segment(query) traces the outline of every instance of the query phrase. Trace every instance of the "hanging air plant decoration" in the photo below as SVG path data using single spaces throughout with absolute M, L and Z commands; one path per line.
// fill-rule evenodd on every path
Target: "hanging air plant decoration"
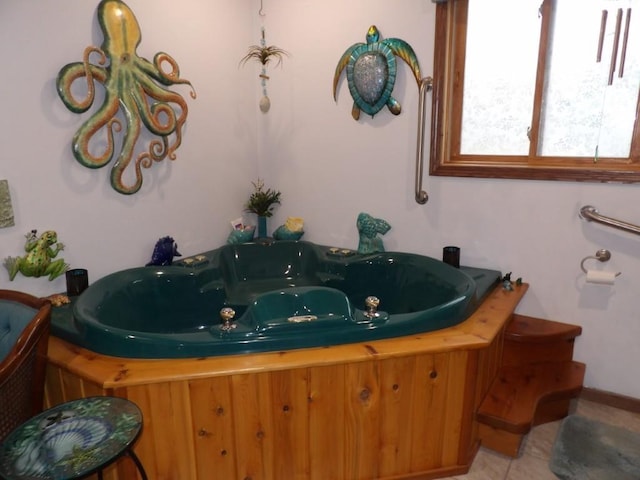
M 265 38 L 265 30 L 263 26 L 261 29 L 261 38 L 260 45 L 254 45 L 250 46 L 247 55 L 241 59 L 240 63 L 243 67 L 249 60 L 254 60 L 260 63 L 262 67 L 260 75 L 263 96 L 259 102 L 260 110 L 264 113 L 268 112 L 270 108 L 270 100 L 267 93 L 267 80 L 269 80 L 267 73 L 267 65 L 273 60 L 277 61 L 276 66 L 281 65 L 282 61 L 285 56 L 289 56 L 288 52 L 274 45 L 267 46 Z

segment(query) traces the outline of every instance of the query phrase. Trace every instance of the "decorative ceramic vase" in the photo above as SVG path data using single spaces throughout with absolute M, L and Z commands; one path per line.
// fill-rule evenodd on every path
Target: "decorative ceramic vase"
M 265 216 L 258 216 L 258 238 L 266 238 L 267 236 L 267 217 Z
M 299 240 L 303 235 L 305 231 L 292 231 L 288 229 L 285 225 L 282 225 L 276 229 L 273 233 L 274 239 L 279 240 Z
M 255 226 L 250 226 L 252 227 L 247 227 L 241 230 L 237 229 L 232 230 L 227 239 L 227 244 L 237 244 L 251 242 L 253 239 L 255 231 Z

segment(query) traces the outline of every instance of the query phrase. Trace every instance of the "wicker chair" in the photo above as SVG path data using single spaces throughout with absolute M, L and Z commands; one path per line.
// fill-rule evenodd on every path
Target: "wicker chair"
M 51 316 L 51 305 L 49 301 L 22 292 L 0 289 L 0 443 L 15 428 L 36 414 L 42 411 L 43 405 L 45 371 Z

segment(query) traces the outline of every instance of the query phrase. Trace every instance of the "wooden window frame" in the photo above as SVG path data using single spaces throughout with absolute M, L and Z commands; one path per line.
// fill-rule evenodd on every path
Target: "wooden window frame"
M 462 94 L 465 64 L 464 57 L 468 0 L 440 0 L 436 8 L 436 15 L 433 93 L 431 124 L 430 175 L 441 176 L 543 180 L 556 180 L 633 183 L 640 182 L 640 94 L 636 110 L 636 117 L 632 137 L 630 157 L 625 159 L 582 157 L 540 157 L 536 155 L 540 120 L 539 109 L 534 108 L 531 132 L 531 145 L 529 155 L 515 156 L 460 155 L 460 136 L 462 113 Z M 544 0 L 541 9 L 543 17 L 541 32 L 540 52 L 546 51 L 546 40 L 549 27 L 550 10 L 555 0 Z M 539 105 L 543 94 L 544 78 L 544 55 L 539 55 L 534 101 Z

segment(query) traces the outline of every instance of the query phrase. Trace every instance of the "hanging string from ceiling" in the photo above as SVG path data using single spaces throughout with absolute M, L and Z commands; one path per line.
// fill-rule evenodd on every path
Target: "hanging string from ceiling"
M 261 73 L 259 76 L 261 80 L 262 91 L 263 95 L 259 103 L 259 107 L 262 112 L 265 113 L 270 109 L 270 100 L 268 96 L 267 91 L 266 85 L 269 78 L 267 74 L 266 65 L 267 62 L 262 62 L 262 68 Z M 264 23 L 262 23 L 261 28 L 261 32 L 260 47 L 264 50 L 266 47 L 265 30 Z M 260 5 L 259 16 L 263 17 L 262 22 L 266 15 L 263 11 L 263 0 L 260 0 Z

